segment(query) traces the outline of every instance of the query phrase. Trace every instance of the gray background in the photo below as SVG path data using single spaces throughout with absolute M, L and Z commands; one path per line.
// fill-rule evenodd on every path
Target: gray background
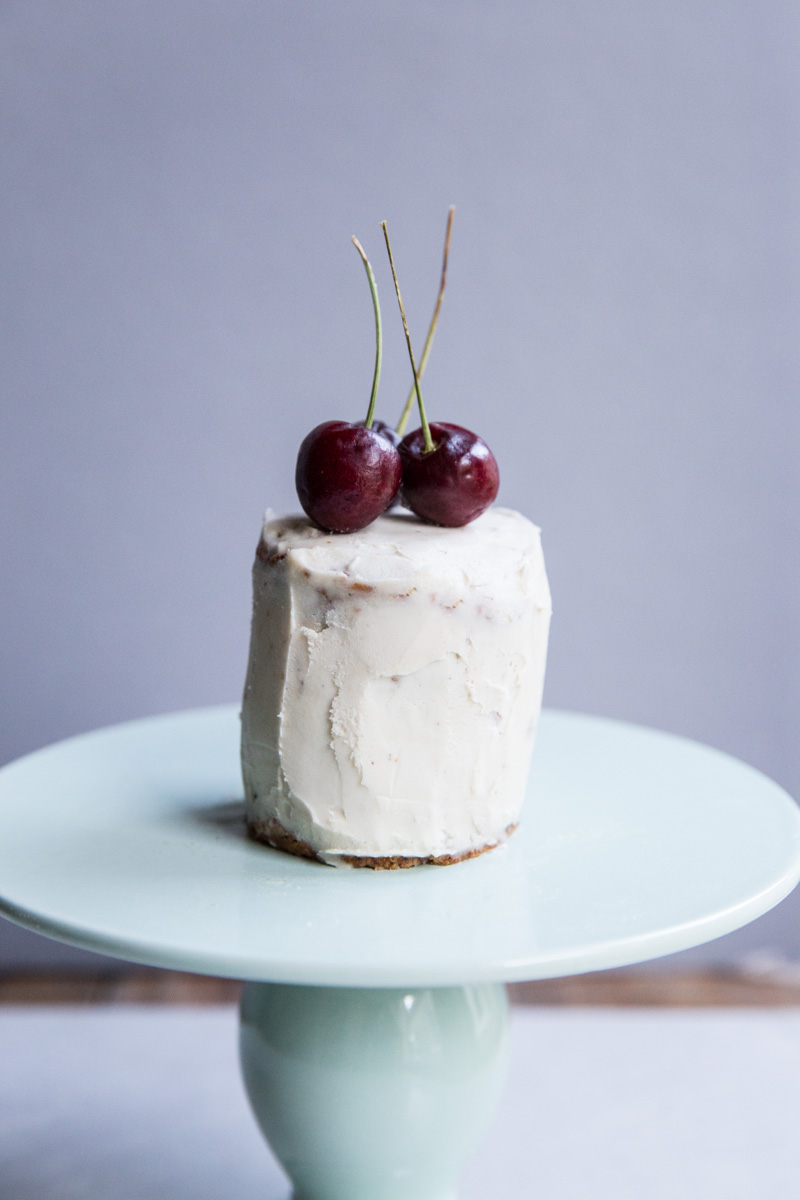
M 3 334 L 0 452 L 0 761 L 57 738 L 138 715 L 238 698 L 243 677 L 249 614 L 249 567 L 263 508 L 294 508 L 293 463 L 303 434 L 323 418 L 360 419 L 367 405 L 373 353 L 370 296 L 349 235 L 357 233 L 375 262 L 388 330 L 380 415 L 395 418 L 410 380 L 378 224 L 388 218 L 411 328 L 420 344 L 435 294 L 447 205 L 457 204 L 449 289 L 425 389 L 431 415 L 478 428 L 502 464 L 501 499 L 542 524 L 555 608 L 546 702 L 649 724 L 701 739 L 748 760 L 800 795 L 798 520 L 798 187 L 800 8 L 792 2 L 510 2 L 304 3 L 9 0 L 0 8 Z M 797 897 L 746 930 L 688 955 L 696 963 L 729 963 L 756 952 L 800 961 Z M 0 963 L 97 961 L 0 923 Z

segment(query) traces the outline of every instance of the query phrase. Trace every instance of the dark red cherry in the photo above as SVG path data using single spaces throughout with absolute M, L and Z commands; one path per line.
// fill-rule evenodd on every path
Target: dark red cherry
M 319 425 L 308 434 L 301 444 L 296 465 L 296 488 L 302 507 L 310 519 L 324 531 L 348 533 L 364 528 L 382 514 L 393 501 L 401 482 L 402 470 L 398 451 L 385 436 L 371 429 L 341 421 L 328 421 Z
M 378 433 L 389 440 L 393 446 L 399 447 L 401 441 L 401 437 L 393 427 L 380 419 L 376 418 L 373 422 L 372 428 Z
M 373 428 L 382 436 L 389 440 L 394 447 L 398 448 L 402 439 L 394 427 L 379 419 L 375 419 L 373 423 Z M 388 508 L 393 509 L 397 506 L 406 506 L 403 496 L 402 484 Z
M 499 469 L 491 450 L 481 438 L 468 430 L 454 424 L 433 422 L 429 426 L 435 449 L 429 453 L 424 453 L 424 436 L 422 427 L 407 435 L 400 444 L 399 452 L 402 463 L 402 486 L 404 502 L 417 516 L 435 524 L 454 527 L 466 525 L 480 515 L 496 498 L 499 485 Z

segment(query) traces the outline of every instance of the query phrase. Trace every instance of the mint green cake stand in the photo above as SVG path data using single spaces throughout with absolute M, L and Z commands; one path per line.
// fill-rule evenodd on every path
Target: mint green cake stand
M 602 719 L 550 712 L 543 715 L 523 823 L 508 845 L 462 865 L 395 872 L 340 870 L 283 855 L 247 840 L 242 817 L 237 708 L 221 707 L 138 721 L 69 740 L 26 757 L 0 771 L 0 911 L 21 925 L 72 944 L 144 963 L 248 980 L 242 998 L 241 1053 L 244 1078 L 257 1120 L 292 1180 L 297 1200 L 452 1200 L 458 1175 L 496 1108 L 503 1084 L 508 1045 L 504 981 L 552 977 L 633 963 L 696 945 L 740 927 L 785 898 L 800 876 L 800 820 L 794 803 L 774 782 L 732 758 L 683 739 Z

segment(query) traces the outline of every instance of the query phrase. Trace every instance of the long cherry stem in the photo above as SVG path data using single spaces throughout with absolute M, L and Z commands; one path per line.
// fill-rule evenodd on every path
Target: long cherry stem
M 424 345 L 418 368 L 418 375 L 421 380 L 425 370 L 437 325 L 446 285 L 447 269 L 452 225 L 455 207 L 451 206 L 448 213 L 441 277 L 438 295 Z M 397 434 L 402 437 L 409 419 L 415 396 L 415 388 L 412 384 L 400 419 L 396 427 Z
M 403 325 L 414 379 L 414 384 L 422 425 L 425 454 L 432 452 L 435 448 L 431 435 L 419 384 L 419 377 L 412 349 L 409 331 L 400 291 L 391 248 L 386 221 L 382 221 L 381 225 L 384 235 Z
M 365 267 L 370 287 L 374 310 L 376 331 L 376 353 L 372 387 L 365 428 L 372 429 L 382 362 L 382 329 L 381 316 L 376 283 L 372 268 L 362 247 L 354 235 L 352 241 L 361 257 Z

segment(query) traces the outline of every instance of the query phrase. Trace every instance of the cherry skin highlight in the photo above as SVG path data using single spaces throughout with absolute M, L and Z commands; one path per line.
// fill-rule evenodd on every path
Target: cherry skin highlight
M 433 451 L 425 454 L 423 429 L 419 428 L 406 436 L 400 444 L 399 453 L 402 463 L 402 481 L 403 503 L 422 519 L 441 526 L 457 527 L 466 525 L 479 516 L 495 500 L 499 486 L 499 470 L 493 454 L 483 439 L 470 431 L 454 424 L 432 422 L 429 429 L 435 446 Z
M 403 468 L 398 451 L 388 438 L 374 429 L 341 421 L 326 421 L 314 428 L 301 443 L 297 461 L 295 480 L 300 503 L 312 522 L 327 532 L 350 533 L 366 527 L 390 506 L 400 486 Z

